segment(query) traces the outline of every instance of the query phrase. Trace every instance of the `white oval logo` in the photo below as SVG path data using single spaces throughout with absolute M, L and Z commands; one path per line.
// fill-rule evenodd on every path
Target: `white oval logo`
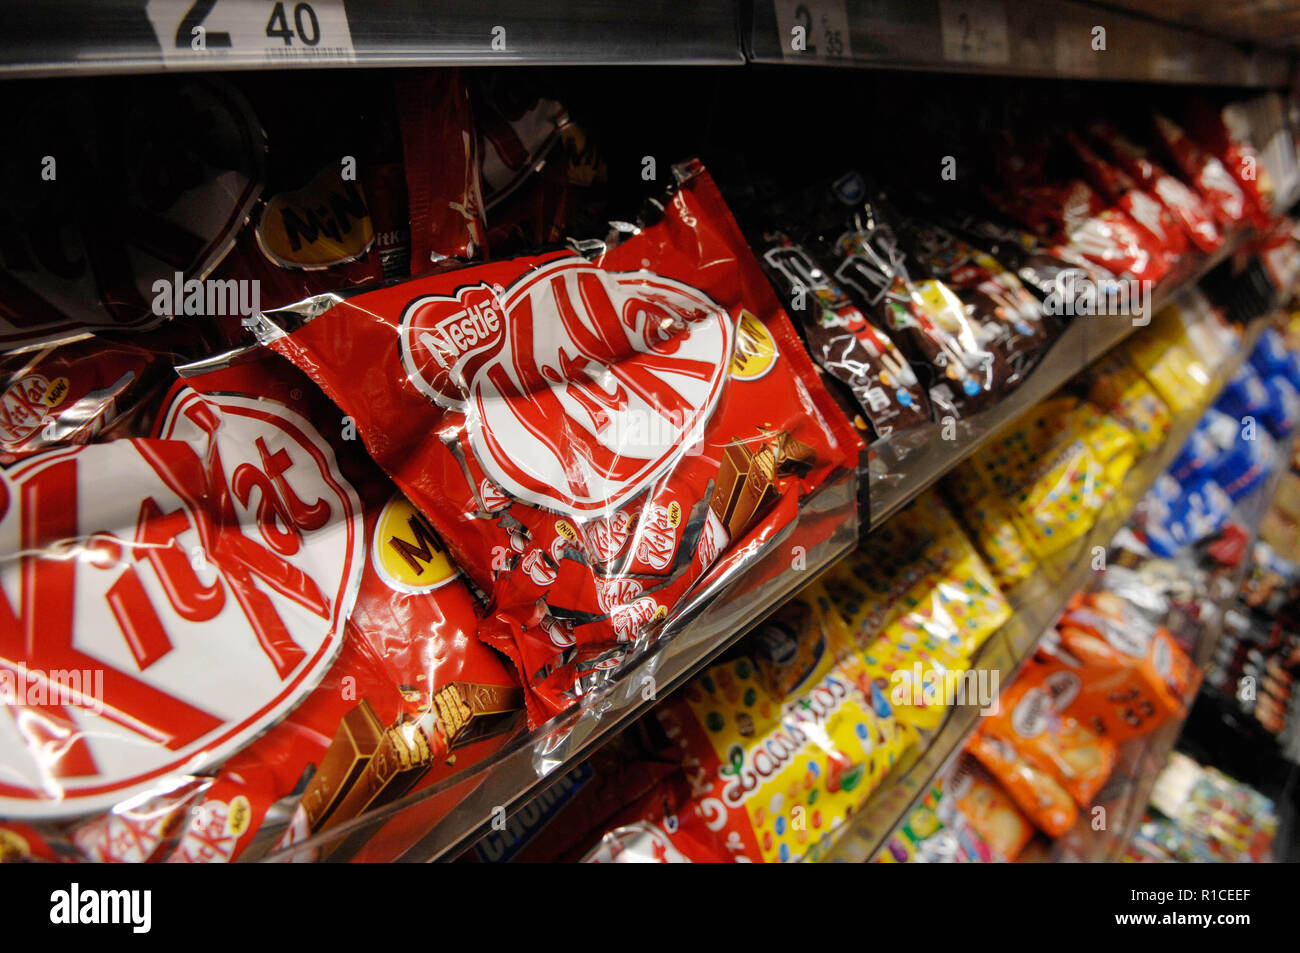
M 66 816 L 100 810 L 153 787 L 170 772 L 193 773 L 220 762 L 272 725 L 312 690 L 335 657 L 359 581 L 364 554 L 362 511 L 355 493 L 338 471 L 332 451 L 304 418 L 272 402 L 182 391 L 169 410 L 159 439 L 118 441 L 39 454 L 0 474 L 0 676 L 0 816 L 28 818 Z
M 722 391 L 736 335 L 731 316 L 700 291 L 650 272 L 610 273 L 577 258 L 555 261 L 535 270 L 501 294 L 483 285 L 462 289 L 453 297 L 426 296 L 412 303 L 403 314 L 401 341 L 404 364 L 414 386 L 441 404 L 466 410 L 470 447 L 489 478 L 515 498 L 580 518 L 617 510 L 668 469 L 698 439 Z

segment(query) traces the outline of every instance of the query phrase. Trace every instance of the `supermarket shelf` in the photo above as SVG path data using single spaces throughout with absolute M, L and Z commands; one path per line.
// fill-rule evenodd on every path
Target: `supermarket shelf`
M 495 818 L 503 821 L 516 809 L 545 790 L 588 755 L 685 682 L 856 545 L 858 540 L 857 475 L 849 470 L 805 500 L 796 521 L 725 575 L 716 574 L 690 596 L 655 642 L 627 663 L 616 682 L 585 697 L 580 705 L 511 743 L 495 756 L 370 815 L 306 841 L 270 859 L 277 861 L 308 860 L 326 851 L 332 861 L 353 858 L 422 862 L 454 858 L 487 831 Z
M 1159 450 L 1141 460 L 1127 475 L 1121 488 L 1087 535 L 1043 565 L 1037 574 L 1008 596 L 1014 612 L 1012 619 L 984 645 L 972 663 L 972 668 L 997 672 L 1002 686 L 1010 683 L 1045 631 L 1055 623 L 1073 593 L 1087 587 L 1093 576 L 1091 554 L 1095 546 L 1106 547 L 1130 517 L 1133 508 L 1174 459 L 1204 413 L 1249 354 L 1269 320 L 1265 317 L 1252 323 L 1241 344 L 1217 370 L 1206 400 L 1193 412 L 1178 421 Z M 916 807 L 927 790 L 960 753 L 965 740 L 976 727 L 980 714 L 975 706 L 954 707 L 946 721 L 910 763 L 903 763 L 849 823 L 824 859 L 840 862 L 865 862 L 873 859 Z
M 910 431 L 896 439 L 878 442 L 874 447 L 876 459 L 870 479 L 870 524 L 873 528 L 885 522 L 999 432 L 1137 330 L 1131 318 L 1120 316 L 1100 316 L 1074 319 L 1028 379 L 995 406 L 979 414 L 955 422 L 952 439 L 943 439 L 943 426 L 935 423 Z M 1153 314 L 1175 299 L 1179 293 L 1196 285 L 1202 277 L 1244 245 L 1251 233 L 1247 231 L 1235 233 L 1215 252 L 1191 262 L 1178 274 L 1163 281 L 1153 296 L 1151 310 Z
M 1182 733 L 1187 718 L 1185 714 L 1167 722 L 1147 737 L 1134 739 L 1121 749 L 1120 764 L 1125 770 L 1099 794 L 1098 802 L 1107 808 L 1108 823 L 1105 831 L 1094 831 L 1084 822 L 1055 843 L 1050 858 L 1058 862 L 1117 862 L 1136 833 L 1149 802 L 1157 777 Z M 1249 565 L 1249 549 L 1255 541 L 1257 528 L 1275 493 L 1289 462 L 1292 441 L 1288 439 L 1277 443 L 1271 476 L 1255 491 L 1235 507 L 1234 521 L 1251 528 L 1252 536 L 1241 564 L 1231 576 L 1230 593 L 1219 602 L 1217 615 L 1203 630 L 1195 646 L 1195 657 L 1198 668 L 1204 669 L 1222 634 L 1225 614 L 1235 603 Z M 1115 830 L 1118 836 L 1101 836 Z
M 6 30 L 0 38 L 0 75 L 31 76 L 308 66 L 740 64 L 746 61 L 939 70 L 1044 77 L 1195 83 L 1227 86 L 1284 87 L 1289 63 L 1282 54 L 1248 49 L 1217 36 L 1074 0 L 710 0 L 694 3 L 671 0 L 634 4 L 609 0 L 569 0 L 543 5 L 521 0 L 479 0 L 473 3 L 430 3 L 423 0 L 313 0 L 275 4 L 262 0 L 55 0 L 41 4 L 12 0 L 3 3 Z M 1106 28 L 1106 51 L 1093 50 L 1093 29 Z M 806 29 L 804 50 L 792 49 L 792 29 Z M 194 49 L 194 26 L 203 27 L 203 49 Z
M 1218 37 L 1092 4 L 1062 0 L 756 0 L 745 34 L 748 56 L 758 62 L 991 73 L 1002 75 L 1257 87 L 1285 86 L 1288 79 L 1288 62 L 1284 54 L 1248 49 Z M 1094 50 L 1094 29 L 1105 28 L 1105 50 Z M 794 29 L 804 28 L 804 49 L 796 50 Z
M 472 3 L 431 3 L 424 0 L 311 0 L 305 3 L 272 4 L 263 0 L 216 0 L 204 4 L 181 0 L 56 0 L 40 3 L 10 0 L 1 4 L 6 27 L 0 35 L 0 76 L 29 76 L 325 66 L 693 64 L 741 65 L 744 61 L 738 37 L 738 0 L 652 0 L 635 4 L 601 0 L 566 0 L 545 4 L 521 0 L 476 0 Z M 194 27 L 203 28 L 203 50 L 194 49 Z

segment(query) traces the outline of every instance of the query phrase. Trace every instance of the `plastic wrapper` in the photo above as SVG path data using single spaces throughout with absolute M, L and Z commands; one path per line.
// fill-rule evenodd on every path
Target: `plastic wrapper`
M 260 310 L 271 310 L 313 295 L 424 273 L 445 257 L 473 258 L 483 251 L 484 230 L 477 155 L 467 94 L 458 71 L 443 72 L 400 73 L 346 92 L 361 99 L 354 118 L 340 122 L 336 99 L 310 95 L 312 77 L 275 77 L 275 95 L 262 94 L 260 77 L 251 78 L 268 144 L 266 185 L 234 247 L 213 274 L 213 280 L 253 280 L 259 284 Z M 302 95 L 293 95 L 285 83 L 305 85 Z
M 952 804 L 953 799 L 940 784 L 927 791 L 920 805 L 914 810 L 877 858 L 876 862 L 929 863 L 987 863 L 993 860 L 993 853 L 977 831 Z
M 1203 540 L 1217 532 L 1231 517 L 1232 499 L 1216 481 L 1205 475 L 1191 476 L 1184 484 L 1174 483 L 1170 489 L 1164 489 L 1160 484 L 1141 501 L 1138 519 L 1147 545 L 1155 555 L 1167 558 L 1172 557 L 1185 547 Z
M 170 391 L 149 435 L 34 453 L 5 468 L 0 485 L 0 637 L 10 641 L 0 685 L 14 695 L 1 735 L 0 818 L 33 825 L 66 856 L 103 861 L 221 861 L 298 839 L 364 812 L 487 754 L 523 723 L 523 695 L 502 659 L 476 641 L 477 607 L 427 523 L 343 436 L 338 413 L 309 381 L 281 359 L 262 353 L 262 361 L 197 367 Z
M 1127 214 L 1108 205 L 1085 181 L 1075 179 L 1063 184 L 1013 185 L 1014 194 L 986 193 L 996 207 L 1054 243 L 1061 244 L 1114 276 L 1142 280 L 1159 281 L 1170 268 L 1167 257 L 1153 240 L 1138 229 Z
M 932 493 L 873 533 L 858 550 L 832 568 L 823 579 L 828 595 L 847 625 L 879 684 L 887 685 L 898 718 L 921 728 L 936 728 L 952 703 L 991 704 L 993 699 L 967 698 L 965 674 L 981 644 L 1010 617 L 1010 608 L 988 570 L 954 519 Z
M 680 763 L 666 754 L 671 743 L 650 733 L 658 723 L 649 715 L 602 746 L 553 785 L 509 816 L 504 826 L 489 830 L 463 858 L 470 861 L 490 863 L 542 863 L 578 861 L 594 849 L 606 833 L 631 825 L 658 825 L 673 816 L 690 809 L 690 785 Z
M 880 329 L 871 324 L 843 290 L 814 261 L 809 252 L 781 233 L 764 233 L 759 255 L 782 300 L 790 302 L 792 315 L 799 319 L 811 354 L 820 367 L 848 387 L 859 409 L 870 425 L 873 436 L 884 438 L 930 421 L 931 415 L 929 400 L 916 375 L 894 342 Z
M 1212 210 L 1220 227 L 1227 230 L 1238 227 L 1247 217 L 1251 210 L 1239 183 L 1218 158 L 1205 152 L 1177 125 L 1165 116 L 1155 115 L 1153 122 L 1156 135 L 1183 174 L 1194 186 Z
M 992 315 L 969 315 L 960 299 L 948 285 L 927 275 L 911 261 L 899 241 L 898 226 L 899 216 L 862 176 L 852 172 L 834 183 L 831 192 L 846 222 L 842 231 L 825 234 L 826 249 L 817 249 L 840 286 L 847 289 L 872 320 L 892 338 L 916 368 L 927 391 L 934 417 L 964 417 L 988 406 L 1009 386 L 1011 371 L 1004 354 L 997 345 L 1004 333 Z
M 1204 402 L 1213 374 L 1177 332 L 1169 333 L 1167 324 L 1158 320 L 1153 322 L 1147 333 L 1135 336 L 1128 342 L 1126 352 L 1129 359 L 1143 374 L 1174 414 L 1182 416 L 1193 412 Z
M 1135 440 L 1125 427 L 1090 404 L 1066 396 L 1042 402 L 973 456 L 969 465 L 1017 522 L 1023 541 L 1040 560 L 1047 557 L 1084 535 L 1116 492 L 1136 455 Z
M 1091 134 L 1106 145 L 1121 168 L 1161 201 L 1178 221 L 1193 244 L 1203 252 L 1212 252 L 1222 244 L 1223 236 L 1216 223 L 1214 215 L 1200 196 L 1181 181 L 1167 172 L 1140 147 L 1125 137 L 1114 127 L 1105 123 L 1097 123 L 1090 127 Z
M 861 806 L 917 735 L 894 716 L 885 691 L 873 682 L 867 666 L 819 586 L 814 585 L 790 602 L 762 627 L 745 655 L 711 668 L 684 689 L 681 696 L 657 708 L 654 715 L 677 746 L 697 799 L 713 830 L 731 854 L 754 861 L 789 861 L 820 854 L 834 832 Z
M 205 277 L 228 252 L 258 197 L 265 178 L 266 141 L 246 99 L 229 82 L 205 77 L 177 77 L 169 84 L 143 79 L 60 86 L 6 104 L 16 142 L 30 144 L 6 154 L 3 180 L 33 186 L 8 190 L 0 214 L 0 350 L 19 350 L 72 341 L 94 330 L 138 330 L 160 324 L 173 309 L 154 309 L 156 284 Z M 31 170 L 48 170 L 52 175 L 37 182 Z
M 1169 408 L 1143 376 L 1120 354 L 1112 354 L 1104 357 L 1090 368 L 1088 399 L 1112 417 L 1125 424 L 1134 438 L 1136 449 L 1139 454 L 1148 454 L 1162 445 L 1172 424 Z
M 1200 681 L 1200 673 L 1167 630 L 1151 622 L 1113 593 L 1100 592 L 1076 596 L 1058 624 L 1056 638 L 1047 642 L 1039 657 L 1045 683 L 1054 686 L 1058 707 L 1079 720 L 1092 731 L 1116 744 L 1153 731 L 1172 715 L 1184 711 Z
M 967 749 L 999 783 L 1016 804 L 1035 825 L 1050 837 L 1059 837 L 1073 827 L 1078 817 L 1078 808 L 1070 795 L 1053 776 L 1022 757 L 1012 745 L 1001 739 L 977 730 L 968 743 Z
M 1057 300 L 1070 289 L 1099 279 L 1105 272 L 1074 250 L 1062 245 L 1047 245 L 1032 232 L 993 220 L 985 215 L 961 211 L 953 213 L 940 207 L 931 207 L 926 211 L 947 227 L 987 252 L 1018 276 L 1024 287 L 1041 300 Z M 1062 307 L 1055 310 L 1062 314 L 1075 314 L 1077 309 Z
M 1018 277 L 989 254 L 965 241 L 943 227 L 913 218 L 901 221 L 900 230 L 911 255 L 930 276 L 941 281 L 957 295 L 969 317 L 982 327 L 992 329 L 993 336 L 986 346 L 1004 356 L 1011 370 L 1005 386 L 1014 387 L 1023 380 L 1042 357 L 1050 341 L 1050 334 L 1044 325 L 1041 304 L 1025 288 Z
M 1038 568 L 1038 561 L 1024 541 L 1008 502 L 997 497 L 975 467 L 965 464 L 955 468 L 943 483 L 955 504 L 954 511 L 958 514 L 971 540 L 1001 589 L 1006 592 L 1031 577 Z
M 1207 367 L 1216 368 L 1241 344 L 1241 328 L 1226 321 L 1221 310 L 1215 307 L 1199 288 L 1182 291 L 1176 299 L 1156 316 L 1157 330 L 1181 337 Z
M 983 720 L 979 732 L 1013 746 L 1022 758 L 1055 778 L 1080 807 L 1087 807 L 1112 773 L 1117 755 L 1115 742 L 1095 734 L 1066 712 L 1061 684 L 1048 680 L 1048 671 L 1031 663 L 1018 674 L 1014 683 L 1002 692 L 999 711 Z
M 174 378 L 168 354 L 134 343 L 93 338 L 0 356 L 0 466 L 50 448 L 82 444 L 126 429 L 147 410 L 148 401 Z
M 1285 377 L 1295 388 L 1300 389 L 1300 354 L 1293 350 L 1282 333 L 1275 327 L 1265 328 L 1250 358 L 1250 362 L 1265 377 Z
M 856 465 L 861 443 L 825 390 L 706 171 L 696 162 L 678 168 L 679 181 L 660 218 L 593 261 L 561 251 L 453 271 L 343 299 L 315 299 L 267 316 L 259 331 L 266 342 L 309 372 L 350 418 L 372 455 L 439 530 L 457 561 L 493 599 L 480 636 L 510 657 L 527 685 L 530 718 L 539 724 L 607 680 L 628 654 L 648 639 L 697 580 L 760 546 L 795 516 L 799 499 L 839 468 Z
M 174 316 L 219 328 L 227 344 L 239 342 L 251 314 L 320 293 L 410 274 L 412 249 L 422 272 L 432 256 L 474 256 L 483 242 L 477 159 L 466 94 L 455 70 L 356 78 L 257 74 L 231 80 L 185 77 L 169 85 L 149 80 L 105 83 L 74 104 L 61 92 L 24 105 L 20 124 L 62 163 L 53 179 L 0 214 L 7 251 L 0 277 L 0 351 L 68 341 L 94 330 L 148 328 Z M 43 129 L 48 117 L 73 116 L 80 140 L 57 147 Z M 170 117 L 161 134 L 156 117 Z
M 474 117 L 480 140 L 484 200 L 488 221 L 488 245 L 495 257 L 519 254 L 543 245 L 558 243 L 574 233 L 583 236 L 603 232 L 605 224 L 596 218 L 608 173 L 604 158 L 581 126 L 574 122 L 562 103 L 537 93 L 538 77 L 512 70 L 477 74 L 473 88 Z
M 1015 861 L 1033 836 L 1034 828 L 1017 807 L 1014 801 L 993 780 L 979 762 L 968 755 L 963 755 L 944 778 L 945 793 L 953 802 L 956 809 L 978 833 L 990 849 L 995 859 L 1010 862 Z
M 1224 168 L 1233 178 L 1245 198 L 1249 219 L 1257 229 L 1267 229 L 1271 223 L 1275 188 L 1267 165 L 1249 140 L 1245 117 L 1232 107 L 1217 109 L 1202 101 L 1192 106 L 1188 129 L 1201 146 L 1220 160 Z
M 1182 859 L 1233 862 L 1263 862 L 1269 860 L 1271 847 L 1280 827 L 1279 810 L 1275 803 L 1255 789 L 1224 774 L 1215 768 L 1203 766 L 1180 752 L 1173 752 L 1152 791 L 1152 805 L 1168 818 L 1169 826 L 1163 833 L 1143 825 L 1142 833 Z
M 1125 213 L 1148 241 L 1170 260 L 1175 260 L 1187 250 L 1190 241 L 1173 214 L 1158 198 L 1147 192 L 1124 171 L 1101 158 L 1077 133 L 1071 131 L 1066 133 L 1066 139 L 1082 165 L 1090 184 L 1116 208 Z

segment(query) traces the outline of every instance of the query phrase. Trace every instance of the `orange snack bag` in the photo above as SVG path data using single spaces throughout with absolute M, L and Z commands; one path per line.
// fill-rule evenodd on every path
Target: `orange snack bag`
M 1068 712 L 1097 734 L 1119 744 L 1154 730 L 1172 715 L 1181 714 L 1199 684 L 1201 673 L 1166 629 L 1154 625 L 1114 593 L 1101 592 L 1075 596 L 1058 625 L 1056 638 L 1048 641 L 1038 653 L 1046 661 L 1059 708 Z
M 1046 681 L 1050 671 L 1031 662 L 1011 686 L 1002 692 L 999 712 L 988 717 L 983 727 L 985 732 L 1010 744 L 1029 762 L 1052 775 L 1070 794 L 1080 806 L 1086 807 L 1109 777 L 1118 754 L 1113 743 L 1092 733 L 1075 718 L 1061 712 L 1054 686 Z
M 1034 827 L 1004 790 L 997 785 L 977 760 L 963 755 L 944 782 L 947 795 L 953 799 L 957 808 L 989 846 L 1005 861 L 1014 861 L 1034 834 Z
M 1074 825 L 1078 816 L 1078 809 L 1070 795 L 1050 774 L 1036 767 L 1020 756 L 1011 745 L 980 730 L 976 732 L 968 743 L 968 749 L 1002 786 L 1019 807 L 1039 828 L 1052 837 L 1059 837 Z

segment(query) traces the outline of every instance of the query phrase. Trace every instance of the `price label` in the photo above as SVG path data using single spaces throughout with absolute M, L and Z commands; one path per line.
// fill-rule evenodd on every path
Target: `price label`
M 1057 24 L 1055 35 L 1055 67 L 1058 72 L 1066 76 L 1089 75 L 1096 75 L 1100 73 L 1104 53 L 1093 49 L 1092 25 L 1068 20 Z
M 774 0 L 779 42 L 784 60 L 846 60 L 852 58 L 849 24 L 845 0 Z
M 165 66 L 191 67 L 205 61 L 220 69 L 223 65 L 287 63 L 302 60 L 353 60 L 354 50 L 343 0 L 311 0 L 307 2 L 272 0 L 148 0 L 146 11 L 161 47 Z
M 985 65 L 1006 65 L 1010 59 L 1006 12 L 1002 0 L 941 0 L 939 6 L 943 53 L 945 59 L 951 62 L 973 63 Z

